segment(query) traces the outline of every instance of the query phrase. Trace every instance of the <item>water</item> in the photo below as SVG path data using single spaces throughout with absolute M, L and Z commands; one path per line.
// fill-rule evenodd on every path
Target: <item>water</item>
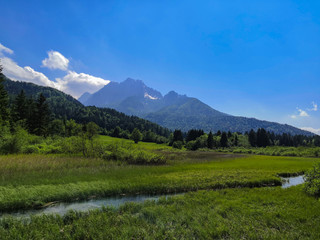
M 85 201 L 68 203 L 56 203 L 49 206 L 45 208 L 39 209 L 35 209 L 23 211 L 19 211 L 17 212 L 0 214 L 0 219 L 4 217 L 8 217 L 8 216 L 16 218 L 30 218 L 31 215 L 54 214 L 60 215 L 61 216 L 65 215 L 68 211 L 72 210 L 77 211 L 87 211 L 91 210 L 100 209 L 108 206 L 117 208 L 127 202 L 134 202 L 138 203 L 143 202 L 147 200 L 153 200 L 157 201 L 161 197 L 166 197 L 177 195 L 181 195 L 181 193 L 177 194 L 155 195 L 142 195 L 132 196 L 112 197 L 101 199 L 93 199 Z
M 302 176 L 298 176 L 292 177 L 282 178 L 283 181 L 282 188 L 287 188 L 289 187 L 298 185 L 304 183 L 304 175 L 300 175 Z

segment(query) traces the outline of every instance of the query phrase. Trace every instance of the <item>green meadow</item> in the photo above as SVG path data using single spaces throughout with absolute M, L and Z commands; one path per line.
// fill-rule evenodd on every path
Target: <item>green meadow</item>
M 150 194 L 194 191 L 202 189 L 216 189 L 242 187 L 256 187 L 282 185 L 279 175 L 293 175 L 301 173 L 310 168 L 318 160 L 313 158 L 266 156 L 216 153 L 212 152 L 195 152 L 179 150 L 172 150 L 168 146 L 151 143 L 143 143 L 133 144 L 129 141 L 114 139 L 110 137 L 101 137 L 105 144 L 113 140 L 117 144 L 152 151 L 164 156 L 167 160 L 166 165 L 131 165 L 118 161 L 111 161 L 98 158 L 85 158 L 77 155 L 49 154 L 45 155 L 41 154 L 6 155 L 0 157 L 0 171 L 1 175 L 0 194 L 0 211 L 7 211 L 32 208 L 41 206 L 53 201 L 71 201 L 96 197 L 116 196 L 122 194 Z
M 316 198 L 309 196 L 303 191 L 301 186 L 288 189 L 281 189 L 281 176 L 286 176 L 302 174 L 318 162 L 319 158 L 301 157 L 271 156 L 234 153 L 221 153 L 213 151 L 190 151 L 174 149 L 164 144 L 147 143 L 141 142 L 135 145 L 132 141 L 103 136 L 98 137 L 101 146 L 115 146 L 132 151 L 144 151 L 159 155 L 165 159 L 167 163 L 160 165 L 140 165 L 97 157 L 84 157 L 79 154 L 21 154 L 0 156 L 0 208 L 2 213 L 26 209 L 40 208 L 51 202 L 69 202 L 102 197 L 144 194 L 160 194 L 190 192 L 185 195 L 138 204 L 128 203 L 118 209 L 107 208 L 89 212 L 72 212 L 62 217 L 52 215 L 32 217 L 30 221 L 8 218 L 2 219 L 0 223 L 0 236 L 10 239 L 67 239 L 74 238 L 78 239 L 135 238 L 140 239 L 169 238 L 194 239 L 221 238 L 233 239 L 246 238 L 252 239 L 271 238 L 275 239 L 284 238 L 315 238 L 319 236 L 319 202 Z

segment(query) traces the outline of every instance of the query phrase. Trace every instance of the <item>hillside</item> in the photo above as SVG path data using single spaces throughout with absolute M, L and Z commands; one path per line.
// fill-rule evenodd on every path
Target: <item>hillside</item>
M 11 102 L 12 102 L 15 96 L 19 94 L 21 90 L 24 90 L 27 97 L 36 98 L 41 92 L 46 98 L 52 113 L 52 118 L 67 119 L 73 119 L 80 123 L 86 123 L 92 121 L 99 125 L 101 127 L 107 130 L 111 130 L 118 126 L 124 130 L 132 131 L 135 127 L 142 131 L 146 130 L 150 130 L 162 136 L 168 136 L 170 132 L 169 130 L 149 121 L 133 116 L 128 116 L 113 109 L 107 108 L 99 108 L 94 106 L 86 107 L 73 97 L 53 88 L 39 86 L 35 84 L 23 82 L 15 81 L 5 78 L 4 84 L 5 88 L 8 92 Z
M 241 117 L 229 115 L 216 110 L 197 99 L 182 95 L 172 91 L 164 96 L 159 92 L 147 86 L 140 80 L 134 80 L 129 78 L 121 83 L 116 83 L 112 82 L 107 85 L 94 94 L 85 94 L 79 99 L 85 105 L 89 105 L 110 107 L 127 114 L 139 116 L 156 123 L 164 127 L 171 129 L 179 129 L 186 131 L 193 129 L 202 129 L 207 132 L 212 131 L 218 131 L 245 132 L 254 129 L 263 128 L 276 134 L 289 133 L 293 135 L 313 135 L 312 133 L 284 124 L 259 120 L 254 118 Z

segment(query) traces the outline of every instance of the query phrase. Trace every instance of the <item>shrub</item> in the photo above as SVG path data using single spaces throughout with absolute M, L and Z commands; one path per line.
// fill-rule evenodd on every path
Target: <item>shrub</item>
M 22 150 L 23 153 L 28 154 L 35 153 L 39 153 L 39 148 L 37 146 L 33 145 L 27 145 L 29 146 L 25 146 Z
M 0 150 L 1 152 L 6 154 L 13 153 L 19 153 L 21 152 L 23 147 L 27 144 L 28 140 L 28 135 L 27 131 L 20 127 L 18 127 L 13 135 L 10 135 L 6 136 L 6 137 L 2 143 L 1 149 Z
M 313 168 L 306 172 L 305 177 L 305 181 L 304 190 L 309 194 L 318 197 L 320 197 L 320 163 L 317 163 Z
M 182 141 L 177 141 L 173 142 L 172 148 L 173 146 L 173 148 L 182 149 L 183 145 Z

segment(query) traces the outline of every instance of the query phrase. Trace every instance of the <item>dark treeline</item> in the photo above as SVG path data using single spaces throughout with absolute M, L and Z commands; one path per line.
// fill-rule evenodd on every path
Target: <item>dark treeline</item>
M 218 131 L 214 134 L 210 131 L 207 135 L 202 129 L 192 129 L 185 133 L 180 130 L 175 130 L 173 134 L 171 134 L 170 138 L 169 145 L 178 148 L 182 148 L 183 145 L 190 150 L 196 150 L 200 148 L 207 148 L 211 149 L 216 148 L 220 148 L 235 147 L 239 146 L 244 147 L 259 147 L 276 146 L 297 147 L 302 146 L 313 147 L 311 146 L 320 147 L 320 136 L 316 135 L 312 136 L 296 135 L 291 135 L 286 133 L 280 134 L 275 134 L 271 132 L 267 132 L 264 128 L 260 128 L 256 131 L 252 130 L 243 134 L 239 132 L 234 133 L 228 132 L 224 132 Z
M 262 128 L 257 130 L 257 132 L 256 133 L 253 129 L 248 133 L 247 133 L 249 142 L 252 147 L 256 147 L 277 146 L 290 146 L 294 147 L 303 146 L 320 146 L 320 136 L 316 135 L 312 136 L 296 135 L 291 135 L 286 133 L 280 134 L 275 134 L 272 132 L 266 132 L 266 130 Z

